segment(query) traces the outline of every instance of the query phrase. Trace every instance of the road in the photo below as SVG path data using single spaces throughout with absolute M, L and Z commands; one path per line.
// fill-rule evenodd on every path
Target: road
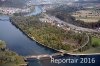
M 67 25 L 73 30 L 74 29 L 75 30 L 79 30 L 83 32 L 85 31 L 90 32 L 98 32 L 92 29 L 85 28 L 81 27 L 78 27 L 76 26 L 63 21 L 53 16 L 45 14 L 44 19 L 45 20 L 41 22 L 45 22 L 44 21 L 51 23 L 56 22 L 59 24 L 63 24 L 62 23 Z M 78 48 L 73 50 L 74 51 L 76 51 L 82 48 L 87 45 L 89 41 L 89 37 L 87 33 L 86 32 L 87 40 L 83 45 Z M 63 27 L 62 26 L 62 28 L 63 28 Z
M 58 22 L 59 23 L 63 23 L 67 25 L 72 29 L 79 31 L 83 31 L 84 33 L 84 31 L 89 32 L 100 32 L 100 31 L 99 31 L 92 29 L 82 27 L 76 26 L 72 24 L 70 24 L 61 20 L 58 18 L 57 18 L 54 16 L 49 15 L 45 14 L 45 18 L 49 18 L 50 19 Z

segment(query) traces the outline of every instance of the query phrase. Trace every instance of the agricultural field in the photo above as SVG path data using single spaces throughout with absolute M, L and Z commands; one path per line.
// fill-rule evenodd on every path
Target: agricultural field
M 98 22 L 100 19 L 100 10 L 81 10 L 79 11 L 73 12 L 72 16 L 76 18 L 76 20 L 80 20 L 88 23 L 94 22 Z

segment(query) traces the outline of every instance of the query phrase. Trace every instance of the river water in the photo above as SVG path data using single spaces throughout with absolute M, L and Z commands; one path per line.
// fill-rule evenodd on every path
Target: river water
M 39 14 L 43 11 L 42 10 L 41 6 L 35 6 L 34 11 L 24 16 L 30 16 Z
M 6 42 L 7 46 L 10 50 L 12 50 L 16 52 L 20 55 L 25 55 L 23 56 L 27 55 L 31 55 L 44 54 L 51 54 L 55 52 L 56 51 L 51 50 L 39 45 L 34 41 L 31 40 L 26 36 L 18 29 L 9 22 L 9 21 L 9 17 L 7 16 L 2 15 L 1 17 L 0 15 L 0 19 L 7 19 L 8 19 L 8 21 L 3 21 L 1 20 L 0 23 L 0 40 L 4 40 Z
M 1 18 L 0 23 L 0 40 L 4 40 L 6 43 L 8 48 L 11 50 L 16 52 L 20 55 L 26 56 L 28 55 L 32 55 L 47 54 L 51 54 L 57 52 L 53 50 L 42 46 L 37 43 L 34 41 L 30 39 L 25 35 L 18 29 L 13 25 L 11 24 L 9 20 L 9 16 L 1 15 L 0 16 L 0 20 Z M 28 65 L 31 66 L 79 66 L 77 65 L 81 66 L 79 65 L 84 66 L 98 66 L 100 65 L 99 61 L 100 63 L 100 55 L 94 55 L 84 56 L 86 55 L 82 56 L 77 56 L 65 55 L 63 56 L 58 56 L 54 58 L 59 59 L 63 59 L 74 58 L 72 59 L 77 58 L 77 59 L 84 58 L 91 58 L 89 59 L 95 58 L 95 60 L 96 62 L 92 64 L 88 63 L 89 64 L 84 63 L 80 63 L 80 61 L 77 62 L 79 63 L 70 64 L 72 63 L 63 63 L 59 64 L 55 63 L 51 63 L 51 59 L 43 59 L 39 60 L 33 59 L 28 59 L 28 63 L 29 61 Z M 35 13 L 31 13 L 30 16 L 33 14 L 34 15 L 38 14 L 42 11 L 40 10 L 39 9 L 37 6 L 35 8 L 37 9 L 33 12 Z M 5 21 L 2 19 L 6 19 Z

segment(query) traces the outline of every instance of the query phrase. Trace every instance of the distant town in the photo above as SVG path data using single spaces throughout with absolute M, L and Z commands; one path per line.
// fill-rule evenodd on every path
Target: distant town
M 30 8 L 25 8 L 23 9 L 10 7 L 0 7 L 0 13 L 5 14 L 10 14 L 11 15 L 15 13 L 22 13 L 25 12 L 23 13 L 30 12 L 31 12 Z

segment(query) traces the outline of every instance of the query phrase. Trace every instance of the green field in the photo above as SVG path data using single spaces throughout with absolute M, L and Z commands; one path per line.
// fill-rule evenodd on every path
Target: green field
M 94 53 L 100 53 L 100 38 L 94 37 L 92 37 L 92 38 L 91 42 L 92 40 L 91 44 L 92 46 L 88 49 L 82 52 L 77 52 L 79 51 L 73 53 L 80 53 L 78 54 L 83 53 L 83 54 Z
M 100 38 L 92 37 L 92 44 L 98 44 L 100 47 Z
M 94 37 L 92 37 L 92 43 L 91 43 L 93 47 L 92 47 L 89 49 L 83 52 L 84 53 L 100 53 L 100 38 Z

